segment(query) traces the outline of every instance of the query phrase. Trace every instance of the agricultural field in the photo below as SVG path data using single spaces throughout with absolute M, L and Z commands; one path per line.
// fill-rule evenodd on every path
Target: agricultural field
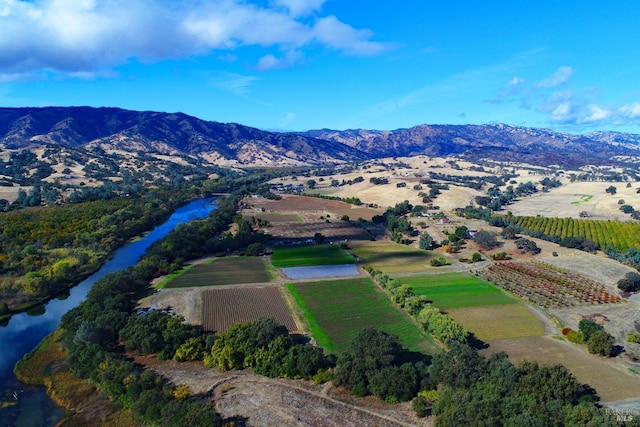
M 407 276 L 397 277 L 398 282 L 411 286 L 416 295 L 426 295 L 436 307 L 445 310 L 456 308 L 494 305 L 513 304 L 519 302 L 512 297 L 507 295 L 497 287 L 472 275 L 464 273 L 444 273 L 438 274 Z
M 449 315 L 456 321 L 469 330 L 479 339 L 485 342 L 502 339 L 509 339 L 544 335 L 545 331 L 544 326 L 538 317 L 534 314 L 524 305 L 520 303 L 512 304 L 458 308 L 447 310 L 447 314 Z
M 479 272 L 482 277 L 545 308 L 552 307 L 566 307 L 584 304 L 601 304 L 618 303 L 623 300 L 618 295 L 608 292 L 603 284 L 589 278 L 578 273 L 570 272 L 556 266 L 540 262 L 519 263 L 513 262 L 501 262 L 490 266 Z
M 264 317 L 272 317 L 285 326 L 292 332 L 298 329 L 287 305 L 283 298 L 279 287 L 273 286 L 240 287 L 220 289 L 210 289 L 203 292 L 203 306 L 202 325 L 204 330 L 222 332 L 234 324 L 251 322 Z
M 350 279 L 299 283 L 287 286 L 308 323 L 312 333 L 322 347 L 331 352 L 339 354 L 345 351 L 352 340 L 365 326 L 372 326 L 397 335 L 405 347 L 418 351 L 434 352 L 436 348 L 426 335 L 411 320 L 405 313 L 396 308 L 384 294 L 367 278 Z
M 621 199 L 636 209 L 640 209 L 640 194 L 636 193 L 638 184 L 627 187 L 627 182 L 601 182 L 593 181 L 572 183 L 565 179 L 562 186 L 546 192 L 540 192 L 520 199 L 511 204 L 508 209 L 515 216 L 570 217 L 578 219 L 581 212 L 587 212 L 592 219 L 625 221 L 629 219 L 629 215 L 625 214 L 619 210 L 620 206 L 618 203 Z M 618 190 L 615 195 L 607 194 L 605 190 L 612 185 Z M 535 178 L 526 176 L 526 180 L 536 181 Z
M 630 248 L 636 248 L 640 249 L 640 223 L 634 222 L 626 222 L 595 220 L 587 219 L 537 217 L 530 216 L 526 217 L 515 217 L 514 220 L 516 225 L 535 231 L 540 231 L 548 235 L 562 237 L 583 237 L 596 243 L 603 249 L 610 246 L 614 248 L 619 252 L 623 252 Z
M 266 271 L 262 258 L 256 257 L 225 257 L 215 259 L 210 262 L 195 264 L 187 267 L 176 274 L 169 277 L 167 281 L 160 284 L 167 288 L 196 287 L 269 282 L 269 278 Z
M 278 248 L 271 257 L 271 262 L 274 266 L 279 268 L 290 267 L 325 265 L 352 264 L 356 262 L 355 258 L 338 245 L 330 245 L 325 245 L 299 246 L 294 247 Z
M 580 346 L 561 340 L 548 337 L 526 337 L 520 338 L 496 340 L 491 342 L 489 348 L 480 351 L 486 356 L 501 351 L 505 351 L 512 362 L 517 363 L 527 360 L 551 365 L 561 364 L 568 368 L 579 381 L 595 388 L 602 402 L 609 406 L 616 407 L 608 403 L 627 399 L 637 402 L 640 388 L 640 378 L 624 371 L 614 364 L 607 363 L 601 358 L 589 354 Z
M 378 270 L 388 274 L 401 273 L 418 273 L 428 271 L 432 271 L 436 268 L 430 265 L 430 260 L 434 258 L 434 254 L 430 252 L 402 245 L 388 241 L 366 241 L 364 242 L 352 242 L 351 246 L 354 253 L 361 259 L 362 263 L 367 264 Z

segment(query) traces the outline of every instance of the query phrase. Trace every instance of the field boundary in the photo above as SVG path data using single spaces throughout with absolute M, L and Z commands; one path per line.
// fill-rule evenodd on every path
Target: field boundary
M 332 342 L 321 327 L 317 320 L 313 315 L 306 302 L 302 296 L 296 288 L 294 283 L 290 283 L 284 286 L 301 313 L 301 317 L 305 322 L 307 327 L 319 346 L 323 348 L 329 352 L 333 352 L 334 346 Z

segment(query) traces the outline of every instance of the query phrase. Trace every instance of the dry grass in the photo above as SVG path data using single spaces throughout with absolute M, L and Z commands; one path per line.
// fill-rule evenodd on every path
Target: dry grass
M 588 384 L 596 390 L 602 401 L 615 401 L 625 399 L 640 399 L 640 378 L 607 363 L 600 357 L 588 354 L 583 347 L 562 340 L 546 337 L 528 337 L 490 341 L 490 348 L 481 351 L 486 355 L 501 351 L 507 352 L 512 362 L 518 363 L 525 360 L 534 361 L 545 364 L 561 364 L 567 367 L 577 378 L 580 382 Z
M 362 242 L 353 242 L 351 245 L 354 253 L 361 258 L 362 262 L 371 266 L 388 274 L 401 273 L 417 273 L 434 271 L 437 268 L 430 265 L 430 260 L 434 258 L 434 254 L 430 252 L 405 246 L 388 241 L 364 241 Z
M 472 307 L 453 309 L 447 311 L 450 316 L 459 323 L 469 330 L 474 333 L 477 338 L 485 342 L 502 339 L 509 339 L 543 335 L 545 332 L 544 326 L 538 317 L 531 312 L 522 304 L 506 304 L 508 305 Z

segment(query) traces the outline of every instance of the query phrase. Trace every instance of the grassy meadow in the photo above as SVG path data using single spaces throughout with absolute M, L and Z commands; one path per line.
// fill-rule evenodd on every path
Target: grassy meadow
M 370 279 L 360 278 L 356 279 L 348 279 L 291 284 L 287 286 L 294 298 L 318 343 L 328 351 L 339 354 L 345 351 L 355 336 L 367 325 L 398 335 L 403 345 L 411 350 L 433 353 L 437 349 L 429 337 L 416 326 L 405 313 L 396 308 L 383 293 L 379 291 Z

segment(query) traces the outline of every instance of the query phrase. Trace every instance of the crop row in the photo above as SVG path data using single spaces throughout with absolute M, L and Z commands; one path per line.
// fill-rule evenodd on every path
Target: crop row
M 518 295 L 528 299 L 544 307 L 564 307 L 585 304 L 596 304 L 617 303 L 623 301 L 620 296 L 607 292 L 603 284 L 576 273 L 572 273 L 541 262 L 522 263 L 510 262 L 502 262 L 490 266 L 480 272 L 484 278 Z
M 207 290 L 203 294 L 203 314 L 202 318 L 204 330 L 222 332 L 237 323 L 248 323 L 264 317 L 274 318 L 280 323 L 287 327 L 288 331 L 295 331 L 297 328 L 286 303 L 277 287 L 273 286 L 266 286 L 262 287 L 249 287 Z
M 561 238 L 572 237 L 582 237 L 596 243 L 603 249 L 608 247 L 612 247 L 619 251 L 625 251 L 630 248 L 634 247 L 640 249 L 640 224 L 633 222 L 625 222 L 563 218 L 537 217 L 514 217 L 515 224 L 526 229 L 538 231 L 550 236 L 556 236 Z

